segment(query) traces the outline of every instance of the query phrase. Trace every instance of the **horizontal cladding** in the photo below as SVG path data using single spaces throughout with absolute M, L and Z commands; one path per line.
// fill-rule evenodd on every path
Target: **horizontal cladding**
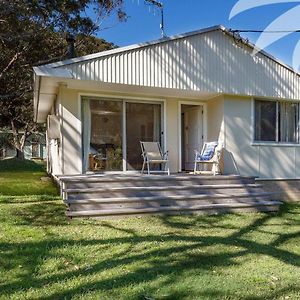
M 252 50 L 247 46 L 236 43 L 233 38 L 220 31 L 216 31 L 208 33 L 201 34 L 145 47 L 70 65 L 66 67 L 72 72 L 76 79 L 103 81 L 103 82 L 166 88 L 213 92 L 220 92 L 232 94 L 254 95 L 295 99 L 300 99 L 300 77 L 290 70 L 261 54 L 253 57 L 250 55 Z

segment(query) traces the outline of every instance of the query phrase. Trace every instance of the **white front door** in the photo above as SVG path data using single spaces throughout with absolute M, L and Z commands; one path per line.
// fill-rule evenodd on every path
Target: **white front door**
M 195 150 L 201 151 L 203 143 L 203 106 L 191 106 L 191 108 L 185 107 L 184 112 L 184 116 L 183 120 L 184 124 L 184 150 L 183 148 L 184 156 L 184 170 L 193 170 L 194 166 Z

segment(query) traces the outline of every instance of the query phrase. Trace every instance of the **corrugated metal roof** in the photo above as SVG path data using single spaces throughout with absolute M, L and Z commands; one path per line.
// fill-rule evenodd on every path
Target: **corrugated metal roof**
M 222 26 L 216 26 L 150 42 L 115 49 L 80 57 L 45 65 L 34 68 L 36 82 L 35 91 L 35 111 L 40 113 L 43 104 L 45 114 L 47 113 L 50 94 L 54 94 L 54 85 L 62 81 L 62 78 L 80 80 L 84 83 L 93 82 L 115 85 L 117 90 L 120 85 L 144 88 L 155 88 L 159 91 L 164 90 L 185 91 L 188 96 L 190 92 L 209 94 L 224 94 L 241 95 L 255 97 L 267 97 L 300 100 L 300 76 L 290 67 L 263 51 L 254 56 L 250 55 L 255 47 L 245 39 L 236 38 L 231 31 Z M 44 93 L 41 97 L 40 86 L 44 81 Z M 46 80 L 50 87 L 46 87 Z
M 233 32 L 229 29 L 222 25 L 217 25 L 211 27 L 176 35 L 169 37 L 165 37 L 160 39 L 142 43 L 131 45 L 110 50 L 104 51 L 83 56 L 65 60 L 45 65 L 45 67 L 54 68 L 65 66 L 67 65 L 94 59 L 116 54 L 128 51 L 135 50 L 150 46 L 168 42 L 188 37 L 192 36 L 206 33 L 214 31 L 220 30 L 232 37 L 234 36 Z M 248 39 L 241 38 L 241 41 L 246 45 L 256 50 L 262 54 L 280 64 L 293 72 L 298 74 L 300 77 L 300 74 L 296 72 L 293 68 L 265 51 L 258 48 L 252 43 Z

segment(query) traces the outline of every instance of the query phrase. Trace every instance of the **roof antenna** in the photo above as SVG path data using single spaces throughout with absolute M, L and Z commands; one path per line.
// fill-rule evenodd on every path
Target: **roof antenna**
M 167 37 L 166 36 L 164 29 L 164 18 L 163 5 L 162 3 L 155 0 L 143 0 L 146 2 L 155 6 L 159 9 L 160 9 L 161 15 L 161 22 L 160 26 L 161 32 L 161 37 L 163 38 Z

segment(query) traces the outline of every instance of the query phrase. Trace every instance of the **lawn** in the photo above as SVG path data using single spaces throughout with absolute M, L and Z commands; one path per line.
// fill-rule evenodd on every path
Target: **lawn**
M 19 196 L 44 195 L 47 197 L 51 197 L 57 195 L 59 190 L 55 187 L 50 180 L 42 181 L 41 179 L 45 174 L 45 166 L 42 162 L 25 161 L 17 159 L 8 159 L 4 160 L 0 160 L 0 200 L 7 198 L 2 196 Z
M 64 215 L 64 206 L 55 194 L 55 188 L 47 185 L 50 194 L 29 195 L 27 187 L 22 197 L 22 189 L 18 187 L 24 173 L 19 169 L 9 172 L 11 185 L 16 179 L 18 194 L 13 197 L 8 197 L 0 205 L 0 299 L 159 299 L 300 299 L 300 204 L 285 204 L 279 214 L 232 214 L 213 216 L 136 217 L 110 220 L 67 220 Z M 40 165 L 39 169 L 26 172 L 29 179 L 30 173 L 44 175 Z M 2 170 L 0 162 L 1 178 L 7 178 Z M 33 191 L 41 191 L 40 182 Z M 7 190 L 0 179 L 1 189 Z M 32 175 L 32 182 L 38 178 Z

